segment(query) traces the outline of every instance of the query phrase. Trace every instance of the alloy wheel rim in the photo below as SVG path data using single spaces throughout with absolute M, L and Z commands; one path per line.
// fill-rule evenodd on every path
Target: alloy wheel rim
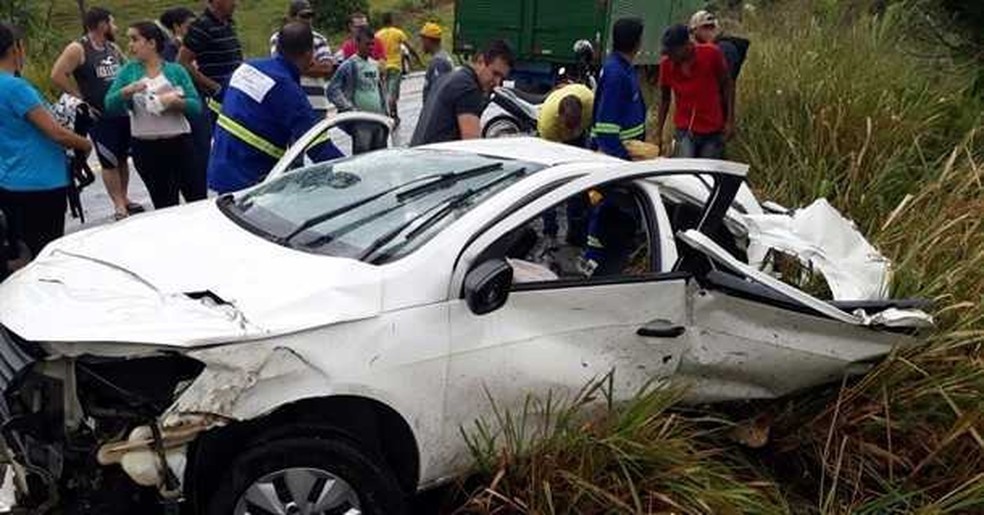
M 315 468 L 297 467 L 275 471 L 256 480 L 241 494 L 234 511 L 234 515 L 362 515 L 358 496 L 354 489 L 342 478 L 328 471 Z

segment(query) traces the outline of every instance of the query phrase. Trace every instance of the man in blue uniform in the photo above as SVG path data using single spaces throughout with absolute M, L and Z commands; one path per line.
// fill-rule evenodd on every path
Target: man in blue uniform
M 278 55 L 272 58 L 253 60 L 238 67 L 229 80 L 217 121 L 208 172 L 209 187 L 220 193 L 233 192 L 259 183 L 284 154 L 288 146 L 298 139 L 320 120 L 308 101 L 300 84 L 300 76 L 307 71 L 313 61 L 314 41 L 311 27 L 305 23 L 290 22 L 281 29 Z M 309 151 L 308 156 L 319 162 L 340 157 L 342 153 L 328 140 Z
M 633 62 L 641 47 L 644 25 L 640 18 L 623 18 L 616 21 L 613 27 L 612 40 L 613 52 L 607 57 L 602 70 L 594 105 L 594 125 L 592 131 L 595 147 L 608 155 L 628 160 L 630 156 L 623 142 L 630 140 L 644 140 L 646 133 L 646 108 Z M 590 191 L 587 196 L 589 200 L 583 208 L 587 211 L 587 216 L 577 223 L 571 224 L 576 231 L 586 233 L 585 250 L 580 265 L 586 276 L 617 274 L 625 264 L 631 249 L 627 247 L 631 234 L 613 228 L 626 227 L 635 222 L 619 210 L 607 196 L 607 192 L 603 189 Z M 610 220 L 623 220 L 613 224 Z
M 607 58 L 603 67 L 594 106 L 594 124 L 592 133 L 596 147 L 606 154 L 624 159 L 629 159 L 629 155 L 622 141 L 633 139 L 644 140 L 646 131 L 646 106 L 641 91 L 638 78 L 633 67 L 633 61 L 640 50 L 644 25 L 640 18 L 623 18 L 616 21 L 612 32 L 613 51 Z

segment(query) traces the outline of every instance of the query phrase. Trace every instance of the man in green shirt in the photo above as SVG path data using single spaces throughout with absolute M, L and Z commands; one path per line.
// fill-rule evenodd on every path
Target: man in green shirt
M 358 30 L 356 40 L 358 51 L 339 67 L 326 91 L 329 100 L 335 105 L 339 112 L 354 111 L 361 111 L 387 115 L 385 96 L 382 87 L 379 63 L 371 57 L 374 35 L 368 27 L 363 27 Z M 360 123 L 346 128 L 353 140 L 353 154 L 386 147 L 386 130 L 376 124 Z

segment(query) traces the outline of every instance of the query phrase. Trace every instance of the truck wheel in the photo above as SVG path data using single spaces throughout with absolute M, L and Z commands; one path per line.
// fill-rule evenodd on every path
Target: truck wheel
M 491 119 L 485 126 L 482 133 L 482 138 L 491 138 L 514 137 L 522 135 L 522 132 L 517 122 L 511 116 L 505 115 L 500 115 Z
M 406 511 L 404 495 L 398 483 L 384 463 L 345 441 L 310 438 L 289 438 L 266 443 L 250 450 L 234 461 L 208 505 L 208 515 L 325 514 L 368 515 L 402 514 Z

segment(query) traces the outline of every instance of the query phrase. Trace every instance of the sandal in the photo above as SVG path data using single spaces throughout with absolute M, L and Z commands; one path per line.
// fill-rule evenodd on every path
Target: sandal
M 113 216 L 114 221 L 120 221 L 125 219 L 129 217 L 130 216 L 128 213 L 124 213 L 116 212 Z
M 126 204 L 127 214 L 131 215 L 145 212 L 146 211 L 145 207 L 138 203 L 133 202 Z

